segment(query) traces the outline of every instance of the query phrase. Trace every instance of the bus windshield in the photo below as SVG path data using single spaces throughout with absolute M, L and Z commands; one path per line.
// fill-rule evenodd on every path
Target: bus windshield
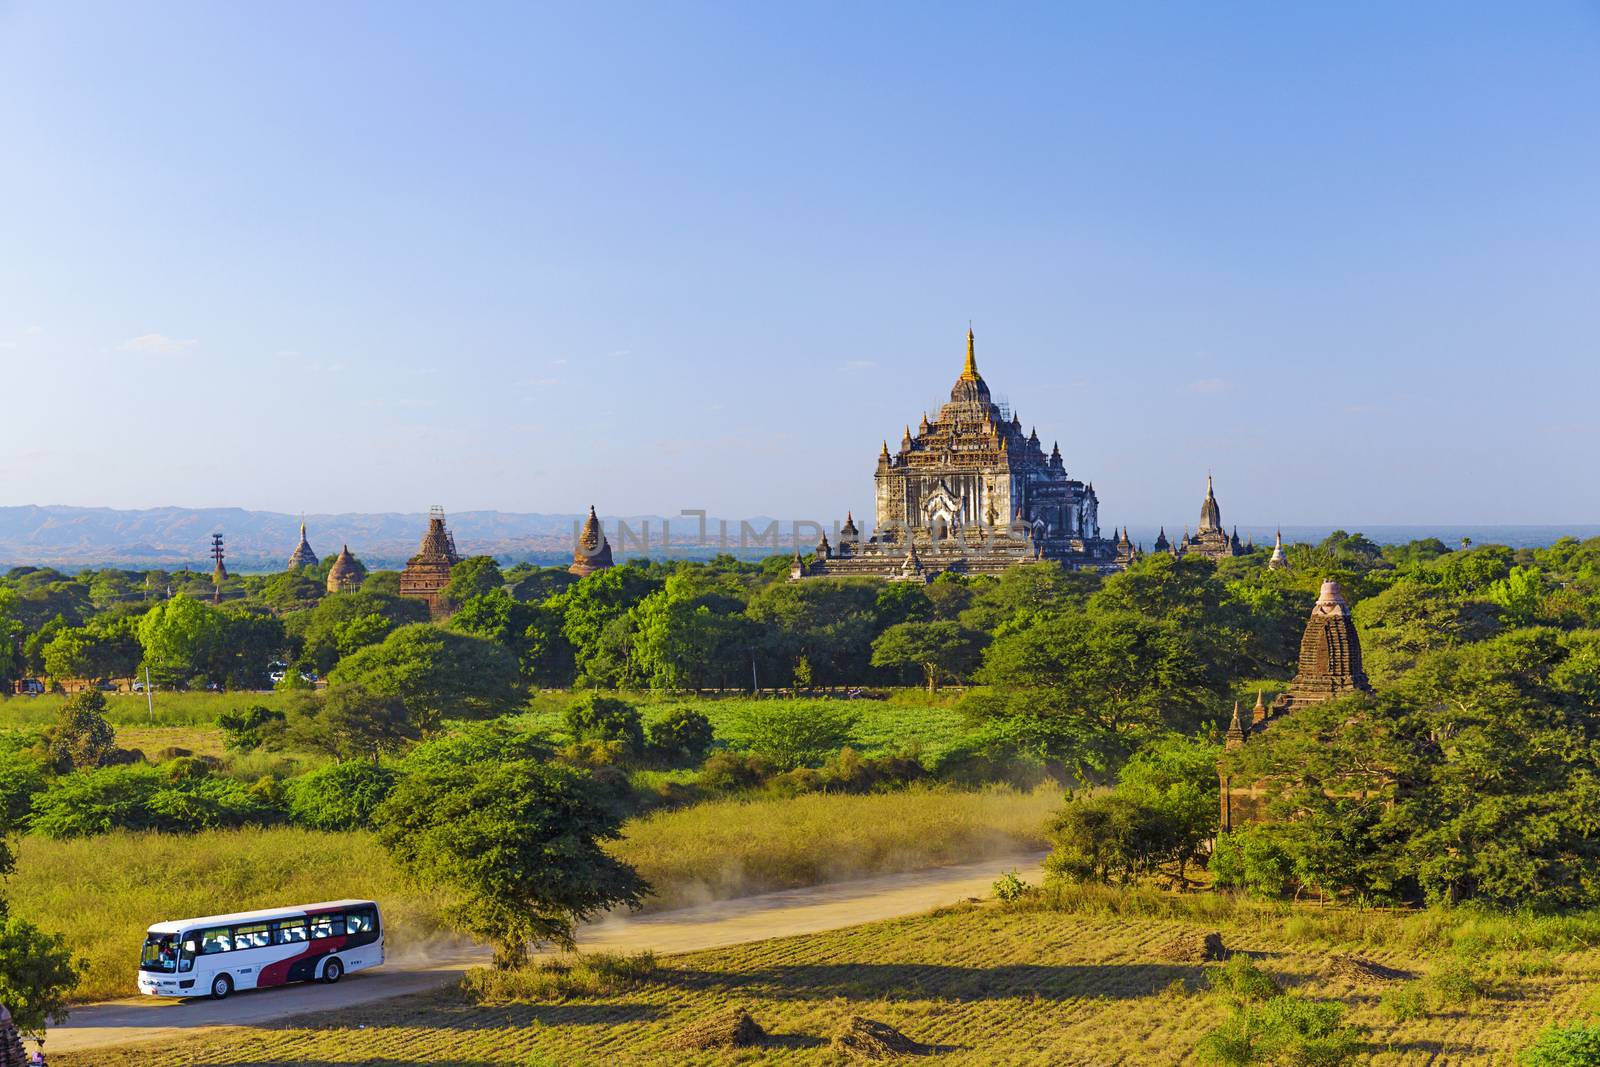
M 178 948 L 176 936 L 171 934 L 149 934 L 141 954 L 140 970 L 172 973 L 176 970 Z

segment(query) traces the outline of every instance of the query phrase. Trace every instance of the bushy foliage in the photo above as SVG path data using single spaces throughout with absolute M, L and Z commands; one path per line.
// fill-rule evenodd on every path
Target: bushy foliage
M 1600 1067 L 1600 1022 L 1579 1022 L 1564 1026 L 1551 1027 L 1543 1032 L 1520 1056 L 1518 1062 L 1523 1067 Z
M 1211 990 L 1231 1002 L 1241 1004 L 1266 1001 L 1283 993 L 1283 988 L 1246 953 L 1234 953 L 1224 962 L 1205 967 L 1207 984 Z
M 1245 890 L 1256 896 L 1271 898 L 1282 895 L 1292 883 L 1293 865 L 1288 853 L 1279 843 L 1274 828 L 1251 824 L 1217 836 L 1208 866 L 1214 882 L 1219 887 Z
M 42 1037 L 47 1025 L 65 1021 L 68 1013 L 68 997 L 78 982 L 82 966 L 71 954 L 62 935 L 46 933 L 18 916 L 8 915 L 4 902 L 0 900 L 0 1003 L 8 1008 L 19 1031 L 31 1037 Z
M 281 730 L 286 718 L 283 712 L 260 705 L 253 705 L 247 708 L 226 710 L 218 716 L 217 724 L 223 733 L 225 747 L 228 751 L 239 752 L 253 751 L 267 743 Z
M 338 831 L 370 827 L 373 814 L 393 789 L 396 775 L 391 768 L 364 762 L 345 761 L 329 765 L 291 779 L 285 791 L 288 816 L 294 824 L 317 830 Z
M 691 707 L 681 706 L 672 709 L 648 724 L 647 731 L 649 749 L 655 758 L 669 763 L 692 764 L 702 761 L 709 751 L 714 739 L 714 732 L 709 719 L 702 713 Z
M 1339 1003 L 1319 1002 L 1288 994 L 1241 1004 L 1227 1020 L 1201 1040 L 1196 1049 L 1199 1062 L 1231 1067 L 1266 1064 L 1288 1067 L 1336 1067 L 1356 1061 L 1363 1049 L 1360 1029 L 1343 1023 L 1344 1009 Z
M 745 707 L 727 732 L 733 744 L 758 756 L 779 770 L 790 770 L 800 767 L 817 765 L 848 743 L 857 720 L 857 713 L 844 705 L 814 704 L 802 711 L 774 702 L 756 702 Z
M 95 835 L 119 829 L 189 832 L 211 828 L 269 824 L 283 816 L 261 793 L 234 779 L 208 774 L 199 763 L 156 767 L 141 764 L 75 772 L 59 779 L 49 790 L 35 795 L 30 822 L 31 831 L 48 837 L 63 838 Z
M 644 744 L 644 734 L 641 717 L 636 707 L 627 701 L 594 693 L 590 693 L 569 705 L 565 713 L 567 729 L 576 741 L 619 742 L 628 753 L 640 752 Z
M 55 725 L 46 730 L 42 742 L 43 751 L 58 773 L 101 767 L 113 763 L 116 751 L 115 730 L 104 716 L 106 701 L 101 693 L 92 690 L 75 694 L 66 702 Z
M 1125 882 L 1172 865 L 1174 879 L 1182 883 L 1188 865 L 1196 860 L 1202 844 L 1214 834 L 1219 806 L 1216 764 L 1218 745 L 1173 735 L 1148 744 L 1120 769 L 1117 787 L 1109 793 L 1071 798 L 1052 827 L 1053 852 L 1046 865 L 1054 875 L 1080 880 Z

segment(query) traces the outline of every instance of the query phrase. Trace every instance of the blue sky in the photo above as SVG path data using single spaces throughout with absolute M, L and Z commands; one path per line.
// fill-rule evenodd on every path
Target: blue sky
M 229 505 L 295 511 L 486 509 L 810 515 L 868 511 L 877 446 L 949 391 L 972 320 L 984 376 L 1099 491 L 1104 522 L 1193 522 L 1210 468 L 1227 516 L 1244 524 L 1600 521 L 1600 5 L 1536 4 L 581 5 L 0 3 L 0 367 L 9 401 L 0 420 L 0 504 Z

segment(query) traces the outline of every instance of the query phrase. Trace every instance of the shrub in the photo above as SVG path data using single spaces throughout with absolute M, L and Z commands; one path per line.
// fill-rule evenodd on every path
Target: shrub
M 371 827 L 373 811 L 387 798 L 394 785 L 395 773 L 389 768 L 364 762 L 346 761 L 329 765 L 290 780 L 284 792 L 290 821 L 308 829 L 338 831 Z
M 993 883 L 993 891 L 997 899 L 1003 904 L 1015 904 L 1037 894 L 1037 888 L 1019 877 L 1016 871 L 1012 870 L 1004 874 Z
M 568 706 L 565 715 L 566 726 L 575 741 L 614 741 L 622 743 L 626 751 L 632 753 L 642 751 L 644 738 L 640 715 L 636 707 L 627 701 L 591 693 Z
M 762 701 L 751 704 L 742 711 L 729 733 L 739 746 L 763 758 L 780 770 L 819 764 L 848 743 L 857 718 L 855 712 L 843 707 L 831 707 L 825 702 L 813 702 L 802 708 L 791 707 L 775 701 Z
M 647 731 L 650 750 L 657 759 L 674 764 L 694 764 L 704 759 L 710 748 L 714 737 L 710 719 L 690 706 L 672 708 L 665 715 L 649 724 Z
M 656 976 L 658 966 L 652 952 L 628 955 L 605 953 L 583 954 L 546 958 L 528 966 L 514 969 L 472 968 L 462 976 L 460 987 L 465 998 L 471 1003 L 559 1000 L 575 997 L 611 996 L 638 988 Z
M 150 797 L 168 782 L 159 768 L 145 766 L 107 768 L 66 775 L 34 798 L 30 825 L 34 832 L 53 838 L 66 838 L 106 833 L 116 828 L 153 829 L 148 804 Z
M 30 827 L 34 832 L 53 838 L 89 836 L 121 829 L 191 832 L 208 828 L 269 824 L 282 815 L 267 796 L 234 779 L 211 776 L 203 764 L 196 762 L 184 767 L 145 765 L 103 768 L 66 775 L 34 799 Z
M 702 787 L 713 792 L 735 792 L 758 788 L 766 783 L 772 773 L 772 769 L 764 759 L 755 755 L 723 751 L 714 753 L 703 764 L 699 782 Z
M 1208 867 L 1217 886 L 1243 889 L 1255 896 L 1273 898 L 1285 893 L 1291 881 L 1293 865 L 1289 855 L 1271 836 L 1269 827 L 1251 826 L 1218 835 Z
M 1404 1023 L 1420 1017 L 1426 1013 L 1426 1002 L 1423 988 L 1420 982 L 1408 982 L 1383 994 L 1381 1004 L 1384 1010 L 1398 1023 Z
M 1253 959 L 1244 953 L 1238 952 L 1229 957 L 1225 962 L 1207 967 L 1205 971 L 1210 990 L 1237 1004 L 1267 1001 L 1284 993 L 1279 983 L 1257 965 Z
M 1278 995 L 1264 1001 L 1241 1005 L 1227 1020 L 1201 1040 L 1196 1049 L 1200 1062 L 1228 1067 L 1246 1067 L 1253 1064 L 1298 1065 L 1302 1067 L 1337 1067 L 1354 1061 L 1361 1050 L 1360 1029 L 1343 1024 L 1343 1007 L 1336 1003 L 1313 1001 L 1290 995 Z
M 1600 1022 L 1573 1023 L 1564 1027 L 1553 1026 L 1547 1029 L 1520 1055 L 1519 1062 L 1523 1067 L 1597 1067 L 1600 1063 Z
M 20 753 L 0 756 L 0 832 L 9 827 L 20 827 L 24 825 L 35 796 L 46 789 L 45 770 L 36 760 Z
M 1455 960 L 1427 977 L 1426 982 L 1432 1003 L 1438 1008 L 1442 1008 L 1469 1005 L 1492 994 L 1490 981 L 1470 964 L 1461 960 Z
M 230 751 L 245 752 L 252 751 L 270 742 L 281 735 L 286 718 L 285 713 L 260 705 L 254 705 L 245 709 L 224 711 L 218 716 L 217 723 L 223 732 L 225 748 Z M 285 673 L 285 682 L 291 677 L 298 679 L 298 671 L 291 670 Z

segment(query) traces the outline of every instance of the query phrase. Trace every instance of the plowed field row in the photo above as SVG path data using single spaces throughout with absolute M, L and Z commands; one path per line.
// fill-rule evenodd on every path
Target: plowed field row
M 311 1016 L 280 1029 L 201 1031 L 181 1043 L 94 1052 L 96 1067 L 308 1064 L 464 1065 L 837 1063 L 826 1039 L 848 1016 L 858 1014 L 891 1023 L 917 1039 L 944 1047 L 933 1063 L 952 1065 L 1170 1065 L 1192 1063 L 1192 1048 L 1220 1018 L 1213 998 L 1194 992 L 1203 986 L 1201 966 L 1163 961 L 1157 949 L 1193 926 L 1177 921 L 1097 919 L 1052 912 L 1005 913 L 992 906 L 973 906 L 812 936 L 782 939 L 672 958 L 642 987 L 613 996 L 549 1002 L 469 1005 L 454 990 L 398 1000 L 339 1016 Z M 1248 951 L 1287 988 L 1347 1004 L 1350 1021 L 1372 1028 L 1363 1062 L 1384 1065 L 1505 1064 L 1548 1023 L 1580 1017 L 1600 975 L 1600 951 L 1557 956 L 1553 973 L 1504 982 L 1495 997 L 1397 1025 L 1378 1004 L 1387 983 L 1334 974 L 1325 953 L 1260 933 L 1227 935 L 1231 949 Z M 764 1050 L 684 1053 L 664 1047 L 671 1034 L 729 1004 L 743 1004 L 775 1037 Z M 1364 953 L 1388 966 L 1422 975 L 1438 962 L 1393 952 Z M 60 1067 L 87 1067 L 91 1058 L 59 1056 Z

